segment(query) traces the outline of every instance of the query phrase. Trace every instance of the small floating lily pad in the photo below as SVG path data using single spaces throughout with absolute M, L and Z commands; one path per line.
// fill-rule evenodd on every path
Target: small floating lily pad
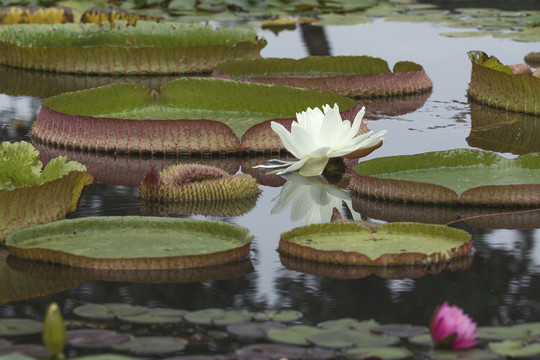
M 187 343 L 185 340 L 175 337 L 143 336 L 137 337 L 125 342 L 111 346 L 113 349 L 119 351 L 126 351 L 138 355 L 160 355 L 180 351 L 184 349 Z
M 36 358 L 30 356 L 15 352 L 15 353 L 6 354 L 4 355 L 0 355 L 0 360 L 35 360 Z
M 118 270 L 136 269 L 141 270 L 176 269 L 199 267 L 222 264 L 243 259 L 248 256 L 252 237 L 247 229 L 236 225 L 215 221 L 167 218 L 135 217 L 87 217 L 43 225 L 21 230 L 10 235 L 6 242 L 9 252 L 18 257 L 33 260 L 47 261 L 84 268 Z
M 313 344 L 306 337 L 311 334 L 315 334 L 324 331 L 316 327 L 302 325 L 294 325 L 284 329 L 272 329 L 268 330 L 267 335 L 270 340 L 278 342 L 283 343 L 294 345 L 307 346 Z
M 115 84 L 53 96 L 45 100 L 32 129 L 32 135 L 37 140 L 64 147 L 104 152 L 127 153 L 163 153 L 179 155 L 220 154 L 229 154 L 241 152 L 276 152 L 284 149 L 278 135 L 271 130 L 270 121 L 275 120 L 288 127 L 296 117 L 296 113 L 325 104 L 338 104 L 344 119 L 353 120 L 359 109 L 355 101 L 340 95 L 318 91 L 281 86 L 272 86 L 210 78 L 181 78 L 165 84 L 158 91 L 134 84 Z
M 5 355 L 7 358 L 6 360 L 26 360 L 24 359 L 15 357 L 11 359 L 9 355 L 19 354 L 17 355 L 33 358 L 43 358 L 49 355 L 48 350 L 44 346 L 35 344 L 16 344 L 6 347 L 0 348 L 0 356 L 2 359 Z
M 538 102 L 540 98 L 540 79 L 528 74 L 513 74 L 509 66 L 503 65 L 495 56 L 489 56 L 485 53 L 480 51 L 470 51 L 468 54 L 472 64 L 472 72 L 468 90 L 468 96 L 475 101 L 487 105 L 507 110 L 539 115 L 540 113 L 540 105 Z
M 72 358 L 70 359 L 73 360 L 141 360 L 141 358 L 137 358 L 129 356 L 118 354 L 109 354 L 105 353 L 107 354 L 102 354 L 88 355 Z
M 477 330 L 480 334 L 479 338 L 486 340 L 519 340 L 532 339 L 540 336 L 540 323 L 535 322 L 533 323 L 528 323 L 510 326 L 486 326 L 478 327 Z
M 496 343 L 489 343 L 489 349 L 496 354 L 501 355 L 512 358 L 532 357 L 540 355 L 540 343 L 529 343 L 517 340 L 507 340 L 502 342 Z
M 0 336 L 12 336 L 29 335 L 34 334 L 41 333 L 43 329 L 43 323 L 36 321 L 27 319 L 11 318 L 0 319 Z
M 255 30 L 240 27 L 215 29 L 211 26 L 194 24 L 190 25 L 175 23 L 159 23 L 148 21 L 137 21 L 136 26 L 128 26 L 125 22 L 117 21 L 113 27 L 89 24 L 19 25 L 4 26 L 0 31 L 0 64 L 29 69 L 55 72 L 89 74 L 172 74 L 206 72 L 210 72 L 219 61 L 247 58 L 254 59 L 260 57 L 259 52 L 266 44 L 265 39 L 258 39 Z
M 283 329 L 286 327 L 284 324 L 277 322 L 271 322 L 244 322 L 231 324 L 227 326 L 227 331 L 232 334 L 239 337 L 244 338 L 264 338 L 267 336 L 267 332 L 271 329 Z
M 471 149 L 456 149 L 411 155 L 384 157 L 362 162 L 357 165 L 350 186 L 351 190 L 363 196 L 380 199 L 421 203 L 456 204 L 502 206 L 538 206 L 540 202 L 540 153 L 525 154 L 515 159 L 506 159 L 495 153 Z
M 360 329 L 332 329 L 330 330 L 325 330 L 312 334 L 307 335 L 306 338 L 312 343 L 318 346 L 339 349 L 351 347 L 353 346 L 366 348 L 377 347 L 383 347 L 397 343 L 400 340 L 396 337 L 384 334 L 376 334 L 372 333 L 368 330 Z
M 424 334 L 429 332 L 429 328 L 422 326 L 415 326 L 408 324 L 387 324 L 383 325 L 380 325 L 371 329 L 372 332 L 377 333 L 383 333 L 394 336 L 402 338 L 408 338 L 419 335 Z
M 298 311 L 292 310 L 268 310 L 264 312 L 260 312 L 253 314 L 253 319 L 259 321 L 266 321 L 285 322 L 289 322 L 298 320 L 302 318 L 302 313 Z
M 297 60 L 293 59 L 269 58 L 245 61 L 235 61 L 223 62 L 216 66 L 212 76 L 217 77 L 243 81 L 292 86 L 336 93 L 351 97 L 361 97 L 365 98 L 401 95 L 429 91 L 432 87 L 432 82 L 420 65 L 410 62 L 397 62 L 392 73 L 385 60 L 368 56 L 311 56 Z
M 343 355 L 348 359 L 367 359 L 390 360 L 396 360 L 408 358 L 412 356 L 412 353 L 408 350 L 403 348 L 395 347 L 373 347 L 371 348 L 358 348 L 348 349 L 343 352 Z
M 131 339 L 132 335 L 120 333 L 112 330 L 100 329 L 79 329 L 75 330 L 70 330 L 66 332 L 67 344 L 74 347 L 91 348 L 107 348 L 113 345 L 122 343 Z
M 315 359 L 320 360 L 331 359 L 335 359 L 335 353 L 333 350 L 320 348 L 306 347 L 278 344 L 256 344 L 252 345 L 246 346 L 237 350 L 234 357 L 239 360 L 250 360 L 254 359 L 263 360 L 269 360 L 285 358 L 286 359 Z
M 218 309 L 210 308 L 212 309 L 207 309 L 190 312 L 183 316 L 188 321 L 192 323 L 199 324 L 204 324 L 225 325 L 247 321 L 251 320 L 252 316 L 250 313 L 244 310 L 228 310 Z
M 475 349 L 455 350 L 438 350 L 434 351 L 431 355 L 431 360 L 495 360 L 500 359 L 499 355 L 493 352 L 488 351 L 474 348 Z
M 135 323 L 146 324 L 177 323 L 183 321 L 183 316 L 188 313 L 186 310 L 173 309 L 161 308 L 152 308 L 147 310 L 147 312 L 141 314 L 127 315 L 123 315 L 119 316 L 120 321 L 121 320 Z
M 472 248 L 471 236 L 465 231 L 438 225 L 430 225 L 418 223 L 391 223 L 378 226 L 377 231 L 356 223 L 330 223 L 312 225 L 296 228 L 281 235 L 279 246 L 280 251 L 296 257 L 315 261 L 340 264 L 361 265 L 412 265 L 436 263 L 463 256 L 471 252 Z

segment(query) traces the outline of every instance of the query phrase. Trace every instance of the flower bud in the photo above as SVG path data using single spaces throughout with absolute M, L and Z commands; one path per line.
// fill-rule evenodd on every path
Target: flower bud
M 530 75 L 532 74 L 532 70 L 525 64 L 513 64 L 515 65 L 511 65 L 510 68 L 512 72 L 512 74 L 526 74 Z
M 63 318 L 57 303 L 52 303 L 49 307 L 45 316 L 43 332 L 42 336 L 43 342 L 50 355 L 56 355 L 61 354 L 64 348 L 66 340 L 66 330 Z

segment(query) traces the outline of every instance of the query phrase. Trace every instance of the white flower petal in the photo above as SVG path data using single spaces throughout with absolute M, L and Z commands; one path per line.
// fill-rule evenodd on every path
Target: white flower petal
M 314 176 L 321 175 L 329 160 L 328 156 L 321 158 L 307 158 L 307 160 L 299 170 L 300 174 L 304 176 Z
M 303 167 L 306 162 L 307 162 L 309 158 L 306 157 L 298 161 L 293 163 L 288 167 L 282 171 L 278 172 L 277 175 L 280 175 L 288 173 L 294 171 L 298 170 Z
M 276 122 L 271 122 L 271 127 L 273 131 L 277 133 L 284 146 L 291 154 L 297 158 L 301 158 L 302 154 L 301 149 L 299 149 L 296 141 L 293 137 L 291 133 L 282 125 Z

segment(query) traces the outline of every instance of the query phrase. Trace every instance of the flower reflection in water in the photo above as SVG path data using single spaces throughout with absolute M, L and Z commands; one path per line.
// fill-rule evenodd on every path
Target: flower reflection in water
M 341 211 L 344 201 L 351 212 L 354 220 L 360 219 L 360 215 L 352 210 L 352 202 L 348 191 L 328 182 L 321 176 L 317 176 L 303 177 L 298 171 L 280 175 L 288 181 L 283 186 L 278 196 L 271 200 L 276 202 L 271 211 L 271 214 L 277 214 L 283 212 L 287 207 L 291 206 L 291 220 L 296 221 L 301 220 L 307 224 L 330 222 L 334 207 Z

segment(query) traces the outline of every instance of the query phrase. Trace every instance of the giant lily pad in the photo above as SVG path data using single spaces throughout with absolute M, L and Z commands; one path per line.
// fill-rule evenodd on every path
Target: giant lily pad
M 420 65 L 410 62 L 396 62 L 392 73 L 385 60 L 368 56 L 311 56 L 299 60 L 289 59 L 268 58 L 248 61 L 232 61 L 219 64 L 211 76 L 243 81 L 293 86 L 337 93 L 347 96 L 364 98 L 401 95 L 429 91 L 432 87 L 432 82 Z
M 187 25 L 175 23 L 158 23 L 146 21 L 138 21 L 136 26 L 129 26 L 117 20 L 115 28 L 102 27 L 91 24 L 19 25 L 6 26 L 0 29 L 0 64 L 35 70 L 70 73 L 117 74 L 163 74 L 209 72 L 220 61 L 244 58 L 254 59 L 259 57 L 259 51 L 267 44 L 264 39 L 258 40 L 255 31 L 246 28 L 218 29 L 205 25 Z
M 358 265 L 413 265 L 435 263 L 446 261 L 466 255 L 472 250 L 472 243 L 471 236 L 464 231 L 443 226 L 414 223 L 396 223 L 380 225 L 375 233 L 371 228 L 355 223 L 330 223 L 328 224 L 318 224 L 301 227 L 282 233 L 279 245 L 281 251 L 290 255 L 304 259 L 328 263 Z
M 59 157 L 51 160 L 43 170 L 39 154 L 33 146 L 26 142 L 13 143 L 3 142 L 0 146 L 0 243 L 2 243 L 10 232 L 32 225 L 46 223 L 64 218 L 68 213 L 76 210 L 78 201 L 83 188 L 91 184 L 93 179 L 84 166 L 76 162 L 66 162 L 66 157 Z
M 497 58 L 493 56 L 489 57 L 484 52 L 476 51 L 472 51 L 468 53 L 472 63 L 471 80 L 469 84 L 468 93 L 469 97 L 476 101 L 486 105 L 513 111 L 535 114 L 540 114 L 540 105 L 537 100 L 540 99 L 540 79 L 528 74 L 513 74 L 509 66 L 501 64 Z
M 356 172 L 350 182 L 350 189 L 361 195 L 381 199 L 422 203 L 431 203 L 506 206 L 538 206 L 540 202 L 540 153 L 530 153 L 514 159 L 506 159 L 494 153 L 469 149 L 457 149 L 445 151 L 431 152 L 412 155 L 385 157 L 359 163 L 355 168 Z
M 157 92 L 140 85 L 128 84 L 117 84 L 58 95 L 45 100 L 32 129 L 32 135 L 38 140 L 65 147 L 119 153 L 165 153 L 178 155 L 215 154 L 276 152 L 284 149 L 278 136 L 271 129 L 269 120 L 275 120 L 289 128 L 297 113 L 308 108 L 337 103 L 342 111 L 342 118 L 352 120 L 358 111 L 356 102 L 340 95 L 311 90 L 259 84 L 253 84 L 209 78 L 181 78 L 165 85 Z M 365 126 L 359 130 L 366 133 Z
M 16 256 L 32 260 L 49 261 L 77 267 L 98 269 L 121 270 L 137 269 L 148 270 L 190 268 L 221 264 L 242 259 L 249 255 L 251 238 L 247 229 L 223 222 L 166 218 L 122 217 L 89 217 L 71 220 L 66 220 L 21 230 L 10 235 L 6 242 L 9 251 Z

